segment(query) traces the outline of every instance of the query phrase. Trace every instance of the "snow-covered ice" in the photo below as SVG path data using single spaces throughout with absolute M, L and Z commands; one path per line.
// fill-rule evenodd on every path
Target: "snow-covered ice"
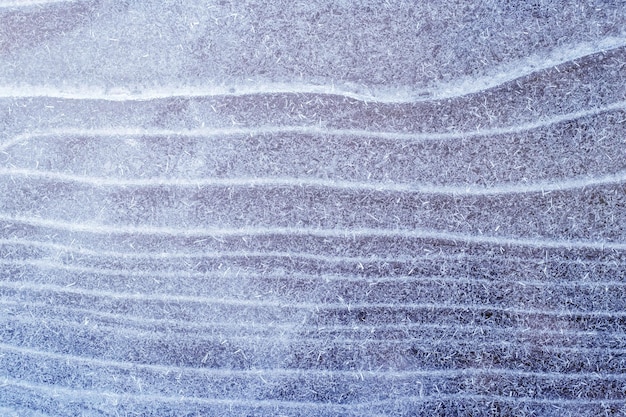
M 626 6 L 619 2 L 454 2 L 348 1 L 276 2 L 246 1 L 0 0 L 0 414 L 10 416 L 217 416 L 520 415 L 581 416 L 620 415 L 626 408 L 624 361 L 626 357 Z

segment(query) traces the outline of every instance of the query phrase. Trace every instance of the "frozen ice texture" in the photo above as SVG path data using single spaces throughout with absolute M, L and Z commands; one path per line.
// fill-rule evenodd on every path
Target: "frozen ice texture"
M 0 0 L 0 414 L 10 416 L 182 416 L 209 415 L 370 416 L 618 415 L 626 410 L 626 328 L 626 8 L 623 2 L 481 2 L 319 1 L 286 3 L 251 1 Z

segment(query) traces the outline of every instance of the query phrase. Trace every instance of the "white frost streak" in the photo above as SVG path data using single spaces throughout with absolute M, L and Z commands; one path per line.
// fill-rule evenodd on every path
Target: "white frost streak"
M 500 184 L 488 187 L 469 185 L 445 185 L 441 186 L 424 184 L 412 184 L 392 182 L 383 183 L 369 182 L 358 182 L 339 180 L 329 180 L 313 178 L 261 178 L 257 177 L 241 178 L 207 178 L 191 179 L 161 178 L 118 178 L 85 176 L 55 172 L 14 168 L 10 169 L 0 169 L 0 176 L 25 177 L 82 184 L 94 187 L 124 187 L 128 186 L 141 187 L 169 186 L 189 188 L 200 187 L 320 187 L 338 190 L 353 191 L 416 193 L 451 195 L 481 196 L 503 194 L 528 193 L 539 193 L 621 183 L 626 181 L 626 171 L 615 174 L 596 177 L 591 176 L 579 178 L 518 184 Z
M 445 310 L 476 311 L 500 311 L 523 315 L 572 316 L 598 317 L 602 318 L 615 317 L 626 317 L 626 311 L 577 310 L 526 308 L 515 308 L 496 305 L 474 304 L 426 303 L 372 303 L 360 302 L 348 303 L 294 302 L 256 299 L 234 298 L 219 298 L 183 295 L 118 292 L 88 289 L 46 284 L 39 284 L 27 282 L 12 282 L 0 281 L 0 288 L 12 289 L 18 291 L 49 292 L 110 299 L 151 302 L 181 303 L 232 306 L 238 306 L 254 308 L 269 308 L 303 310 L 350 310 L 384 309 L 395 310 L 399 309 L 440 311 Z
M 7 386 L 13 386 L 28 390 L 31 390 L 55 397 L 67 397 L 73 401 L 80 400 L 90 400 L 100 401 L 104 398 L 120 401 L 131 398 L 135 401 L 144 403 L 153 402 L 161 403 L 219 405 L 227 407 L 244 406 L 242 407 L 269 408 L 284 407 L 289 408 L 321 410 L 349 410 L 361 407 L 368 407 L 401 401 L 410 404 L 411 402 L 422 403 L 433 401 L 457 400 L 483 401 L 487 403 L 497 402 L 519 404 L 529 403 L 562 405 L 573 404 L 579 405 L 600 404 L 621 404 L 625 400 L 613 399 L 559 399 L 489 395 L 445 394 L 415 397 L 395 396 L 386 400 L 362 401 L 343 404 L 323 402 L 314 402 L 279 400 L 267 400 L 216 398 L 203 398 L 179 396 L 174 397 L 161 395 L 139 394 L 124 394 L 108 391 L 70 388 L 54 385 L 55 386 L 26 382 L 12 378 L 3 378 L 0 387 Z M 473 375 L 472 372 L 459 372 L 454 375 Z M 481 371 L 478 375 L 486 373 Z M 355 376 L 361 377 L 362 373 Z
M 615 49 L 626 46 L 626 37 L 608 37 L 599 41 L 582 43 L 559 48 L 541 56 L 537 55 L 531 56 L 493 68 L 483 75 L 454 81 L 450 83 L 437 85 L 432 90 L 416 91 L 409 87 L 393 89 L 393 91 L 368 87 L 356 88 L 346 85 L 323 85 L 299 83 L 266 83 L 246 85 L 208 86 L 193 86 L 173 88 L 161 88 L 157 90 L 109 92 L 92 88 L 70 89 L 63 89 L 41 86 L 0 86 L 0 98 L 14 98 L 43 97 L 82 100 L 131 101 L 143 101 L 177 97 L 184 98 L 223 96 L 238 96 L 268 94 L 312 94 L 335 95 L 362 101 L 384 103 L 407 103 L 457 97 L 479 93 L 510 81 L 565 63 L 604 51 Z
M 339 376 L 350 378 L 356 378 L 363 376 L 380 378 L 401 379 L 420 377 L 427 377 L 467 375 L 502 375 L 512 377 L 530 377 L 564 379 L 580 379 L 584 378 L 591 379 L 607 378 L 619 381 L 626 379 L 626 375 L 620 373 L 599 375 L 598 373 L 584 372 L 570 373 L 540 372 L 495 368 L 440 369 L 404 371 L 368 370 L 342 371 L 338 370 L 312 369 L 291 369 L 287 368 L 242 370 L 234 369 L 206 368 L 202 369 L 178 366 L 169 366 L 96 359 L 74 355 L 49 352 L 0 343 L 0 351 L 5 351 L 19 353 L 46 358 L 77 363 L 87 363 L 95 366 L 144 369 L 157 372 L 186 372 L 213 376 L 248 375 L 253 377 L 258 375 L 273 376 L 292 376 L 307 375 L 320 377 Z
M 81 0 L 13 0 L 15 1 L 7 0 L 0 0 L 0 9 L 5 8 L 22 8 L 36 6 L 42 6 L 60 3 L 75 3 Z
M 493 135 L 503 135 L 520 133 L 560 123 L 597 115 L 608 112 L 626 109 L 626 101 L 620 101 L 606 106 L 548 117 L 536 121 L 509 126 L 482 129 L 460 132 L 417 132 L 411 133 L 387 131 L 377 131 L 365 129 L 341 129 L 325 128 L 318 126 L 265 126 L 245 128 L 209 128 L 182 130 L 117 128 L 103 129 L 54 129 L 43 131 L 20 134 L 0 145 L 0 151 L 6 151 L 12 146 L 39 137 L 70 136 L 105 137 L 122 136 L 129 136 L 190 137 L 205 138 L 225 136 L 250 136 L 287 134 L 341 136 L 371 139 L 407 141 L 422 141 L 451 140 L 482 137 Z
M 169 227 L 129 226 L 122 226 L 117 224 L 77 223 L 32 217 L 12 216 L 0 213 L 0 221 L 8 223 L 18 223 L 72 232 L 106 235 L 113 234 L 130 234 L 181 237 L 185 238 L 196 237 L 246 237 L 278 235 L 307 236 L 326 238 L 354 238 L 371 237 L 421 239 L 427 239 L 473 243 L 501 246 L 521 246 L 541 248 L 588 249 L 613 250 L 626 250 L 626 243 L 606 241 L 571 241 L 546 238 L 520 238 L 504 236 L 493 236 L 429 230 L 425 229 L 382 229 L 366 228 L 344 229 L 340 228 L 330 229 L 300 227 L 254 227 L 232 228 L 195 228 L 181 229 Z
M 472 333 L 489 334 L 496 334 L 503 339 L 512 335 L 529 335 L 566 336 L 578 339 L 598 336 L 598 331 L 588 330 L 574 330 L 569 328 L 553 329 L 518 327 L 497 327 L 486 325 L 443 324 L 407 322 L 391 323 L 383 323 L 374 325 L 362 324 L 337 324 L 327 325 L 305 324 L 287 321 L 277 322 L 275 320 L 263 322 L 257 319 L 253 322 L 211 321 L 203 319 L 199 321 L 156 318 L 135 315 L 128 313 L 111 313 L 98 310 L 55 305 L 50 302 L 5 300 L 0 297 L 0 305 L 25 310 L 29 317 L 33 317 L 32 309 L 45 310 L 48 316 L 55 316 L 59 312 L 65 313 L 69 320 L 77 315 L 82 322 L 87 316 L 91 320 L 100 320 L 108 323 L 112 321 L 121 328 L 122 333 L 128 329 L 134 329 L 128 331 L 152 331 L 155 327 L 168 329 L 168 331 L 179 330 L 199 330 L 208 332 L 217 329 L 223 332 L 270 333 L 274 335 L 292 329 L 300 324 L 302 330 L 318 336 L 318 340 L 325 340 L 330 337 L 337 337 L 337 333 L 348 334 L 363 332 L 373 335 L 377 332 L 384 331 L 420 332 L 427 335 L 434 331 L 440 331 L 455 334 L 465 331 Z M 622 340 L 626 335 L 620 332 L 610 333 L 610 337 Z M 405 338 L 397 340 L 412 340 L 413 336 L 408 333 Z M 134 327 L 139 326 L 142 330 L 138 330 Z M 50 317 L 40 317 L 46 320 Z

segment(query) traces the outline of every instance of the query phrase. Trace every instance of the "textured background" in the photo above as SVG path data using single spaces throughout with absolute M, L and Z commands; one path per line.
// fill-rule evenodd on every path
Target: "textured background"
M 0 0 L 0 414 L 10 416 L 165 416 L 242 415 L 337 416 L 390 415 L 491 416 L 613 416 L 626 414 L 626 5 L 623 1 L 517 2 L 299 1 L 90 1 Z

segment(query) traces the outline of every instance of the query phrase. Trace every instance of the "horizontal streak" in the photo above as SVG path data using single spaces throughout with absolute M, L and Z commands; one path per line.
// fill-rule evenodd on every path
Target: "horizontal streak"
M 626 287 L 626 281 L 613 280 L 609 281 L 581 280 L 553 281 L 548 280 L 505 279 L 468 278 L 449 276 L 414 276 L 405 274 L 389 276 L 361 276 L 353 274 L 337 274 L 327 273 L 311 274 L 298 271 L 294 272 L 280 272 L 274 275 L 266 271 L 262 277 L 257 273 L 235 271 L 233 272 L 226 271 L 199 272 L 183 270 L 172 271 L 119 269 L 90 267 L 36 259 L 6 259 L 0 259 L 0 266 L 34 267 L 39 269 L 58 270 L 80 273 L 114 276 L 139 277 L 180 278 L 221 278 L 225 277 L 236 278 L 250 278 L 261 277 L 265 280 L 287 278 L 295 280 L 321 280 L 327 282 L 356 282 L 379 283 L 430 282 L 441 282 L 463 284 L 471 284 L 480 283 L 488 285 L 495 284 L 517 284 L 522 286 L 551 287 L 572 287 L 587 286 Z M 434 261 L 442 258 L 433 257 Z
M 122 234 L 166 236 L 189 238 L 200 237 L 249 237 L 279 235 L 306 236 L 325 238 L 371 238 L 375 237 L 388 238 L 427 239 L 505 246 L 524 246 L 538 248 L 584 249 L 599 250 L 626 250 L 626 243 L 622 242 L 584 241 L 571 241 L 546 238 L 522 238 L 475 235 L 465 233 L 438 231 L 423 229 L 384 229 L 366 228 L 344 229 L 340 228 L 328 229 L 318 228 L 264 227 L 224 228 L 183 228 L 140 226 L 130 226 L 111 224 L 85 223 L 77 223 L 61 220 L 56 220 L 0 214 L 0 221 L 10 223 L 17 223 L 71 232 L 97 234 L 101 235 Z
M 16 238 L 0 239 L 0 245 L 20 245 L 30 247 L 50 249 L 58 251 L 98 257 L 112 257 L 126 259 L 164 260 L 173 259 L 226 258 L 266 257 L 273 258 L 287 258 L 311 260 L 333 263 L 347 262 L 358 263 L 387 262 L 412 262 L 426 260 L 446 260 L 465 261 L 475 259 L 493 259 L 493 255 L 475 254 L 460 252 L 455 254 L 433 253 L 389 257 L 373 255 L 369 256 L 347 256 L 316 254 L 305 252 L 281 251 L 232 251 L 190 252 L 186 251 L 174 252 L 143 252 L 98 250 L 81 247 L 27 239 Z M 502 257 L 508 261 L 512 260 L 517 262 L 545 264 L 552 263 L 607 265 L 619 266 L 620 262 L 616 260 L 612 261 L 573 259 L 562 259 L 552 260 L 541 257 L 520 257 L 507 255 Z
M 511 184 L 499 184 L 487 187 L 468 184 L 464 185 L 443 185 L 415 184 L 392 182 L 366 182 L 312 178 L 278 177 L 200 178 L 196 179 L 176 178 L 118 178 L 87 176 L 58 172 L 14 168 L 6 169 L 0 168 L 0 176 L 19 177 L 26 177 L 56 181 L 69 182 L 98 187 L 145 187 L 168 186 L 184 188 L 207 187 L 320 187 L 338 190 L 362 192 L 362 191 L 435 194 L 440 195 L 459 195 L 478 196 L 504 194 L 535 193 L 544 193 L 554 191 L 575 189 L 603 185 L 622 183 L 626 181 L 626 171 L 595 177 L 591 176 L 551 181 L 538 181 L 533 183 Z
M 88 309 L 54 305 L 46 303 L 22 300 L 18 301 L 0 298 L 0 305 L 15 306 L 20 308 L 29 307 L 69 311 L 99 317 L 103 319 L 118 320 L 142 326 L 168 326 L 173 327 L 178 326 L 188 329 L 206 330 L 211 328 L 232 329 L 251 331 L 264 331 L 271 329 L 278 331 L 292 331 L 296 327 L 301 331 L 306 331 L 307 326 L 301 322 L 288 322 L 278 323 L 274 321 L 261 323 L 241 322 L 234 323 L 230 322 L 195 322 L 187 320 L 161 319 L 139 317 L 128 314 L 111 313 Z M 493 326 L 475 325 L 467 325 L 404 322 L 400 324 L 392 323 L 383 323 L 374 325 L 362 324 L 354 324 L 312 325 L 308 326 L 320 334 L 335 332 L 351 332 L 398 331 L 422 329 L 451 330 L 472 329 L 479 332 L 494 331 Z M 529 333 L 541 335 L 566 335 L 574 337 L 598 336 L 617 333 L 592 330 L 574 330 L 567 328 L 552 329 L 534 328 L 506 327 L 495 329 L 499 332 L 507 334 L 513 333 L 520 334 Z
M 313 303 L 293 303 L 288 300 L 279 301 L 227 298 L 194 296 L 190 295 L 179 295 L 168 293 L 163 294 L 153 293 L 135 293 L 88 289 L 71 286 L 62 286 L 50 284 L 40 284 L 23 281 L 0 281 L 0 288 L 4 288 L 22 291 L 23 290 L 50 292 L 105 298 L 141 301 L 158 301 L 178 303 L 213 304 L 235 306 L 260 307 L 281 308 L 313 309 L 320 305 Z
M 5 8 L 16 8 L 36 6 L 43 6 L 51 4 L 64 3 L 75 3 L 80 0 L 0 0 L 0 9 Z
M 54 305 L 47 303 L 34 301 L 7 299 L 0 297 L 0 305 L 19 307 L 21 309 L 27 307 L 39 308 L 57 311 L 61 310 L 65 312 L 78 313 L 94 316 L 102 320 L 118 320 L 127 323 L 132 323 L 137 326 L 159 326 L 180 327 L 185 329 L 204 330 L 215 328 L 229 329 L 234 328 L 238 329 L 263 330 L 273 329 L 279 331 L 288 331 L 301 324 L 301 321 L 293 322 L 284 322 L 278 323 L 274 320 L 267 322 L 219 322 L 204 320 L 197 322 L 186 320 L 154 318 L 135 316 L 131 314 L 122 314 L 82 308 Z M 564 330 L 567 332 L 571 330 Z
M 460 79 L 447 83 L 441 83 L 431 90 L 419 91 L 409 86 L 384 89 L 365 86 L 356 88 L 347 83 L 343 85 L 338 84 L 324 85 L 308 83 L 290 83 L 268 82 L 255 84 L 199 86 L 186 86 L 175 88 L 162 88 L 138 92 L 121 88 L 116 91 L 111 91 L 90 87 L 76 89 L 41 86 L 18 86 L 8 85 L 0 86 L 0 98 L 28 98 L 32 97 L 55 98 L 78 100 L 101 100 L 122 102 L 129 101 L 142 101 L 172 98 L 233 97 L 268 94 L 305 94 L 334 95 L 367 102 L 392 103 L 410 103 L 459 97 L 482 92 L 519 78 L 587 56 L 601 52 L 616 49 L 626 45 L 626 37 L 607 37 L 593 42 L 585 42 L 556 49 L 542 55 L 535 54 L 494 68 L 482 76 Z
M 120 269 L 102 268 L 74 265 L 66 264 L 44 260 L 30 259 L 10 260 L 5 258 L 0 260 L 0 265 L 4 266 L 33 267 L 41 269 L 60 270 L 79 273 L 115 276 L 149 277 L 172 278 L 180 278 L 184 277 L 197 278 L 207 278 L 221 276 L 231 276 L 227 270 L 220 273 L 198 272 L 182 270 L 174 271 L 144 270 L 132 270 Z M 231 277 L 254 277 L 258 274 L 234 272 Z
M 233 399 L 226 399 L 177 396 L 168 396 L 157 394 L 142 394 L 120 393 L 108 391 L 70 388 L 56 385 L 46 385 L 26 382 L 5 376 L 0 378 L 0 390 L 4 387 L 10 386 L 42 392 L 57 397 L 61 394 L 72 397 L 73 402 L 78 398 L 91 398 L 99 401 L 114 399 L 118 401 L 131 400 L 147 403 L 159 404 L 164 403 L 172 403 L 176 405 L 192 403 L 212 406 L 262 408 L 305 408 L 339 410 L 361 406 L 381 405 L 396 401 L 396 399 L 377 401 L 371 401 L 366 403 L 352 404 L 347 405 L 321 402 L 293 401 L 285 400 L 261 400 L 249 398 Z
M 14 407 L 20 407 L 19 409 L 10 407 L 0 406 L 0 415 L 4 417 L 53 417 L 49 414 L 38 411 L 34 411 L 29 408 L 23 404 L 15 404 Z M 0 383 L 0 390 L 2 386 Z
M 536 121 L 510 126 L 490 128 L 461 132 L 417 132 L 413 133 L 386 131 L 375 131 L 364 129 L 343 129 L 327 128 L 319 126 L 267 126 L 243 128 L 236 127 L 228 128 L 203 128 L 182 130 L 154 129 L 115 128 L 103 129 L 79 129 L 73 128 L 38 131 L 20 134 L 0 145 L 0 152 L 16 144 L 33 138 L 60 135 L 105 136 L 166 136 L 197 137 L 238 136 L 281 134 L 302 134 L 356 137 L 372 139 L 415 141 L 442 140 L 449 140 L 487 136 L 519 133 L 585 117 L 593 116 L 608 112 L 626 109 L 626 101 L 619 101 L 609 105 L 543 118 Z
M 483 402 L 487 401 L 491 402 L 496 401 L 507 403 L 526 403 L 564 405 L 587 405 L 626 404 L 626 399 L 587 399 L 514 397 L 510 396 L 470 394 L 442 394 L 429 396 L 409 397 L 404 396 L 391 398 L 383 400 L 346 404 L 341 404 L 322 402 L 303 402 L 283 400 L 233 399 L 216 399 L 178 396 L 174 397 L 158 395 L 142 394 L 123 394 L 107 391 L 83 389 L 75 389 L 59 386 L 30 383 L 4 376 L 1 380 L 0 388 L 10 386 L 42 392 L 57 397 L 61 394 L 75 398 L 91 398 L 95 400 L 114 399 L 121 401 L 130 399 L 157 404 L 162 403 L 171 403 L 175 404 L 190 403 L 218 406 L 233 406 L 253 408 L 283 408 L 347 410 L 359 407 L 369 407 L 401 402 L 413 402 L 422 403 L 434 401 L 440 402 L 447 400 L 469 400 Z M 416 381 L 418 387 L 421 381 Z
M 281 301 L 208 297 L 170 294 L 116 292 L 46 284 L 39 284 L 26 281 L 0 281 L 0 287 L 20 291 L 26 290 L 31 291 L 51 292 L 105 298 L 141 301 L 156 301 L 181 303 L 212 304 L 234 306 L 261 307 L 308 310 L 345 310 L 386 309 L 390 310 L 407 309 L 445 310 L 502 311 L 508 313 L 526 315 L 568 316 L 605 317 L 626 317 L 626 311 L 602 311 L 529 309 L 509 308 L 495 305 L 477 304 L 408 303 L 318 303 L 296 302 L 286 299 Z
M 603 353 L 617 355 L 626 355 L 626 348 L 597 347 L 557 346 L 547 343 L 545 339 L 532 341 L 527 340 L 514 342 L 510 341 L 514 334 L 521 334 L 525 332 L 512 332 L 511 329 L 495 331 L 491 327 L 490 332 L 498 333 L 502 335 L 499 340 L 494 336 L 494 342 L 478 341 L 470 337 L 463 339 L 448 340 L 439 335 L 420 334 L 419 338 L 414 336 L 395 339 L 374 338 L 369 335 L 361 338 L 340 336 L 325 337 L 321 335 L 316 337 L 300 333 L 306 330 L 302 325 L 293 325 L 290 329 L 291 337 L 285 333 L 270 333 L 260 334 L 246 333 L 242 335 L 210 335 L 221 341 L 228 341 L 247 342 L 260 349 L 259 341 L 268 341 L 269 346 L 288 342 L 293 349 L 300 343 L 315 344 L 326 344 L 331 343 L 336 346 L 341 344 L 362 347 L 372 345 L 393 345 L 396 350 L 398 345 L 405 345 L 413 347 L 431 347 L 441 345 L 456 346 L 460 349 L 465 345 L 473 349 L 477 347 L 486 348 L 493 348 L 538 349 L 543 352 L 560 352 L 594 354 Z M 148 335 L 153 336 L 158 335 L 158 339 L 172 335 L 171 331 L 166 330 L 142 329 L 130 328 L 124 325 L 116 326 L 112 324 L 98 324 L 95 330 L 134 336 L 139 338 Z M 12 323 L 16 322 L 31 324 L 35 327 L 50 324 L 71 328 L 88 329 L 84 322 L 69 321 L 65 319 L 34 317 L 29 316 L 23 317 L 12 315 L 8 321 Z M 241 325 L 223 325 L 221 328 L 241 330 L 249 326 Z M 182 343 L 184 338 L 176 339 Z M 455 326 L 462 330 L 462 326 Z M 0 305 L 4 304 L 0 299 Z
M 331 370 L 290 368 L 248 369 L 218 368 L 203 368 L 163 365 L 144 364 L 100 359 L 67 354 L 54 353 L 0 343 L 0 350 L 12 352 L 18 354 L 25 354 L 69 362 L 80 362 L 92 365 L 107 367 L 115 367 L 125 369 L 144 369 L 159 372 L 188 372 L 208 375 L 231 376 L 249 375 L 274 376 L 292 376 L 313 375 L 317 377 L 338 376 L 357 379 L 362 379 L 366 377 L 401 378 L 426 377 L 430 376 L 439 377 L 452 377 L 470 375 L 498 375 L 520 377 L 529 377 L 559 379 L 597 379 L 626 380 L 626 374 L 622 373 L 577 372 L 571 373 L 527 371 L 505 368 L 471 368 L 397 371 L 389 370 Z
M 366 263 L 371 262 L 407 262 L 419 260 L 428 260 L 451 259 L 463 260 L 478 256 L 464 253 L 454 254 L 437 254 L 439 253 L 410 256 L 383 257 L 379 256 L 341 256 L 317 254 L 302 252 L 272 251 L 245 251 L 193 252 L 142 252 L 99 250 L 27 239 L 12 238 L 8 239 L 0 239 L 0 245 L 20 245 L 30 247 L 50 249 L 58 251 L 100 257 L 112 257 L 126 259 L 146 259 L 151 260 L 213 258 L 228 257 L 244 258 L 249 257 L 291 258 L 312 260 L 337 263 L 342 262 Z M 544 262 L 543 258 L 539 259 L 533 258 L 534 261 Z M 522 261 L 531 262 L 529 258 Z

